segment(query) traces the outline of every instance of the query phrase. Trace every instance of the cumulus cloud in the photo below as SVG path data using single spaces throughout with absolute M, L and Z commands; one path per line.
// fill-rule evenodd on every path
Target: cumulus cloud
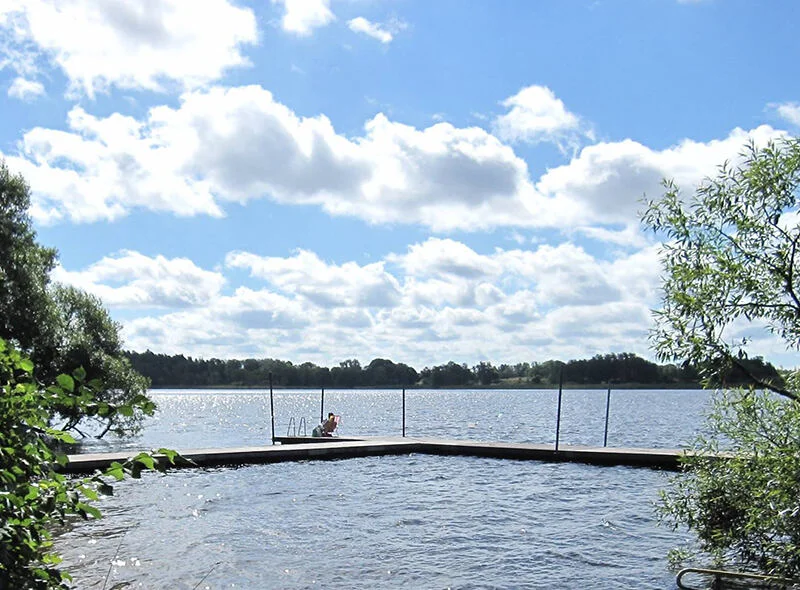
M 59 67 L 69 80 L 71 92 L 93 96 L 114 86 L 121 88 L 139 88 L 161 91 L 166 80 L 187 88 L 200 86 L 221 77 L 227 69 L 248 64 L 241 51 L 243 45 L 255 43 L 257 39 L 256 21 L 252 9 L 239 7 L 226 0 L 206 0 L 201 11 L 192 3 L 179 0 L 151 0 L 139 3 L 122 0 L 29 0 L 7 9 L 0 25 L 7 37 L 14 41 L 5 48 L 5 63 L 13 67 L 18 63 L 30 63 L 31 59 L 44 58 Z
M 463 243 L 450 239 L 429 238 L 425 243 L 411 245 L 407 254 L 400 256 L 392 255 L 390 259 L 401 264 L 408 275 L 417 276 L 437 276 L 448 275 L 460 278 L 478 278 L 496 275 L 499 270 L 489 257 L 480 255 Z
M 328 364 L 355 356 L 366 361 L 375 357 L 387 357 L 421 366 L 450 360 L 474 362 L 477 355 L 500 361 L 528 360 L 641 347 L 649 322 L 648 308 L 655 304 L 658 266 L 655 246 L 630 254 L 598 259 L 572 243 L 479 253 L 460 241 L 433 239 L 409 246 L 407 252 L 370 264 L 326 262 L 313 252 L 300 250 L 287 257 L 265 257 L 246 252 L 229 252 L 221 270 L 208 272 L 189 260 L 124 251 L 79 270 L 57 269 L 55 278 L 94 292 L 113 308 L 137 309 L 139 317 L 123 320 L 127 345 L 135 349 L 209 356 L 269 356 Z M 237 286 L 228 274 L 233 269 L 245 269 L 263 286 Z M 232 292 L 223 292 L 223 286 L 231 286 Z
M 300 302 L 268 290 L 257 290 L 241 287 L 235 290 L 234 296 L 221 298 L 212 305 L 215 317 L 221 320 L 230 320 L 234 325 L 249 329 L 296 329 L 309 325 L 311 318 Z
M 69 112 L 69 131 L 35 128 L 25 133 L 21 143 L 21 156 L 6 155 L 9 166 L 31 180 L 34 192 L 31 213 L 39 222 L 50 223 L 64 219 L 80 222 L 116 219 L 137 208 L 187 215 L 204 214 L 221 217 L 222 212 L 207 182 L 178 172 L 184 161 L 178 152 L 144 124 L 132 118 L 117 114 L 101 119 L 90 115 L 78 106 Z
M 761 143 L 784 133 L 763 125 L 751 131 L 736 129 L 726 138 L 703 143 L 689 140 L 658 151 L 631 140 L 599 143 L 583 148 L 569 163 L 549 170 L 534 183 L 526 162 L 497 137 L 478 127 L 460 128 L 444 121 L 422 129 L 396 122 L 381 113 L 366 122 L 360 136 L 339 134 L 325 115 L 301 117 L 259 86 L 228 88 L 217 87 L 186 92 L 177 106 L 157 106 L 140 119 L 116 114 L 99 118 L 76 106 L 69 114 L 67 131 L 39 128 L 25 132 L 17 154 L 6 154 L 9 165 L 31 179 L 34 199 L 32 214 L 38 222 L 114 220 L 138 208 L 184 215 L 224 215 L 226 202 L 265 198 L 287 205 L 316 205 L 331 215 L 353 217 L 375 224 L 420 224 L 436 232 L 488 230 L 499 227 L 533 228 L 552 227 L 571 232 L 599 226 L 609 232 L 636 223 L 642 195 L 657 196 L 662 178 L 673 178 L 689 191 L 724 160 L 735 159 L 748 139 Z M 631 241 L 625 232 L 617 234 L 618 242 Z
M 10 86 L 7 93 L 9 97 L 16 98 L 25 101 L 32 100 L 45 94 L 45 90 L 42 83 L 34 80 L 28 80 L 22 77 L 18 77 L 13 80 Z
M 377 40 L 384 44 L 389 44 L 393 39 L 393 33 L 378 23 L 374 23 L 363 17 L 357 17 L 348 21 L 348 26 L 350 30 L 357 33 L 364 34 Z
M 513 143 L 520 142 L 530 143 L 551 142 L 563 147 L 576 147 L 581 134 L 593 138 L 591 132 L 582 129 L 583 125 L 579 117 L 567 110 L 563 102 L 546 86 L 531 85 L 520 90 L 517 94 L 506 99 L 501 104 L 508 109 L 508 112 L 495 118 L 492 125 L 495 134 L 502 140 Z
M 168 259 L 163 256 L 149 257 L 133 251 L 122 251 L 114 256 L 108 256 L 80 271 L 67 271 L 62 266 L 55 269 L 53 275 L 55 281 L 73 285 L 100 297 L 111 308 L 185 308 L 205 305 L 218 297 L 226 279 L 219 273 L 201 269 L 190 260 L 185 258 Z
M 311 35 L 314 29 L 323 27 L 335 20 L 335 16 L 331 10 L 329 0 L 271 0 L 283 6 L 284 12 L 281 22 L 283 30 L 301 36 Z
M 796 127 L 800 127 L 800 104 L 793 102 L 786 102 L 788 103 L 774 104 L 769 105 L 780 117 L 791 124 Z
M 262 257 L 244 252 L 232 252 L 225 258 L 228 267 L 249 269 L 252 276 L 259 277 L 285 292 L 299 295 L 321 307 L 356 307 L 360 308 L 391 307 L 399 300 L 400 286 L 395 277 L 385 271 L 383 262 L 361 266 L 353 262 L 338 265 L 325 263 L 313 252 L 301 250 L 292 258 Z
M 751 140 L 760 146 L 770 140 L 785 136 L 785 132 L 763 125 L 748 132 L 737 127 L 725 139 L 700 142 L 687 139 L 675 146 L 662 150 L 655 150 L 629 139 L 618 142 L 602 142 L 583 148 L 578 156 L 567 164 L 550 170 L 540 178 L 537 188 L 541 193 L 574 203 L 582 212 L 577 221 L 601 223 L 627 223 L 637 218 L 637 211 L 642 207 L 641 200 L 644 194 L 653 199 L 662 192 L 661 183 L 663 178 L 672 179 L 685 190 L 691 190 L 701 183 L 703 179 L 714 174 L 718 166 L 727 160 L 736 163 L 746 143 Z
M 653 291 L 648 286 L 657 282 L 659 265 L 656 252 L 651 247 L 608 261 L 599 260 L 580 247 L 568 242 L 555 246 L 543 243 L 534 250 L 515 249 L 511 250 L 496 249 L 492 254 L 482 255 L 460 242 L 431 238 L 422 243 L 410 246 L 407 255 L 390 255 L 389 260 L 403 268 L 406 274 L 406 291 L 416 301 L 420 301 L 488 307 L 494 304 L 506 304 L 508 294 L 525 291 L 541 310 L 579 303 L 590 304 L 622 300 L 632 293 L 642 298 L 652 299 Z
M 532 222 L 531 208 L 537 208 L 525 163 L 507 146 L 481 128 L 457 128 L 444 122 L 421 130 L 391 121 L 381 113 L 366 123 L 362 137 L 349 138 L 337 133 L 326 116 L 300 117 L 259 87 L 221 88 L 185 93 L 179 107 L 155 107 L 143 121 L 117 114 L 104 118 L 93 117 L 78 106 L 69 113 L 69 131 L 36 128 L 24 134 L 20 156 L 7 155 L 9 163 L 33 181 L 35 218 L 40 221 L 114 219 L 138 207 L 187 215 L 222 215 L 222 201 L 242 201 L 265 196 L 286 204 L 317 204 L 331 214 L 357 217 L 372 223 L 418 223 L 442 230 L 461 228 L 477 229 L 509 224 Z

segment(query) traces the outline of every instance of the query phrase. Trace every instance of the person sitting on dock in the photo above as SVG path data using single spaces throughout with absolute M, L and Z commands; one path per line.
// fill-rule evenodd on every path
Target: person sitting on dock
M 328 419 L 322 424 L 322 436 L 327 437 L 332 437 L 333 433 L 336 429 L 341 418 L 333 413 L 331 411 L 328 415 Z

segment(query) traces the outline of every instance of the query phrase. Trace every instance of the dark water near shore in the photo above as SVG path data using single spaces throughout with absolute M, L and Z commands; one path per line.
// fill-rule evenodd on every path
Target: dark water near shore
M 546 588 L 674 588 L 674 574 L 667 569 L 665 554 L 682 536 L 656 526 L 653 505 L 667 475 L 646 469 L 412 455 L 250 466 L 233 469 L 186 470 L 119 484 L 117 494 L 100 502 L 106 517 L 98 522 L 78 523 L 59 537 L 58 546 L 79 588 L 101 588 L 110 570 L 107 588 L 126 580 L 135 588 L 193 588 L 206 576 L 199 588 Z M 407 393 L 407 434 L 413 436 L 546 443 L 554 441 L 556 393 L 551 391 L 411 391 Z M 266 444 L 270 436 L 269 396 L 259 392 L 154 392 L 161 409 L 138 438 L 94 443 L 85 450 L 116 450 L 169 446 L 177 449 Z M 609 446 L 677 447 L 697 432 L 708 395 L 697 391 L 620 391 L 612 393 Z M 400 393 L 391 391 L 326 392 L 326 409 L 343 415 L 342 435 L 401 434 Z M 605 404 L 605 391 L 564 391 L 561 444 L 602 445 Z M 305 417 L 311 430 L 319 415 L 319 392 L 280 392 L 275 395 L 276 433 L 284 435 L 289 418 Z

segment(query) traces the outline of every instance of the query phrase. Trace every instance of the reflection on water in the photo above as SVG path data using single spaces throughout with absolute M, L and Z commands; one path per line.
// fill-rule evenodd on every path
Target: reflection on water
M 57 546 L 80 588 L 109 588 L 126 581 L 136 588 L 193 588 L 205 577 L 201 588 L 457 588 L 674 588 L 674 577 L 666 568 L 665 553 L 679 541 L 677 534 L 656 527 L 652 505 L 665 481 L 663 473 L 645 469 L 412 455 L 181 471 L 119 483 L 116 495 L 100 502 L 105 518 L 98 522 L 78 522 L 58 536 Z M 556 391 L 408 391 L 407 396 L 408 435 L 552 444 L 555 430 Z M 268 444 L 270 433 L 269 396 L 263 392 L 153 392 L 160 409 L 139 437 L 88 443 L 85 450 L 144 449 L 165 446 L 180 449 Z M 708 397 L 697 391 L 615 391 L 612 395 L 609 446 L 674 447 L 689 440 L 697 429 Z M 398 391 L 325 391 L 326 409 L 343 415 L 342 435 L 401 434 L 401 397 Z M 602 445 L 606 391 L 564 391 L 561 444 Z M 319 392 L 281 390 L 274 395 L 278 435 L 291 418 L 305 417 L 312 427 L 319 414 Z
M 110 437 L 101 441 L 89 440 L 84 446 L 84 451 L 141 450 L 165 446 L 181 449 L 269 444 L 271 432 L 269 393 L 264 391 L 155 390 L 151 393 L 159 407 L 158 415 L 148 420 L 143 434 L 130 440 Z M 554 443 L 557 393 L 551 390 L 411 390 L 406 393 L 406 424 L 408 436 L 458 438 L 477 440 L 542 443 Z M 608 440 L 609 446 L 675 448 L 689 441 L 698 430 L 709 395 L 703 391 L 645 390 L 612 390 Z M 325 412 L 334 411 L 344 419 L 339 428 L 340 435 L 400 435 L 402 428 L 402 392 L 395 390 L 336 390 L 325 392 Z M 562 444 L 603 446 L 606 390 L 566 390 L 563 394 L 560 440 Z M 305 417 L 309 432 L 320 419 L 320 391 L 279 390 L 274 397 L 276 434 L 285 436 L 290 418 L 298 422 Z

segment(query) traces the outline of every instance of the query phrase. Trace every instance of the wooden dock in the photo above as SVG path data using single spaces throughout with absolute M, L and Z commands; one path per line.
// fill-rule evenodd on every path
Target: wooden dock
M 276 437 L 274 445 L 236 448 L 179 450 L 182 456 L 190 461 L 184 467 L 205 467 L 310 460 L 329 460 L 371 456 L 410 454 L 453 455 L 515 460 L 529 460 L 551 462 L 575 462 L 596 465 L 618 465 L 673 470 L 678 469 L 683 451 L 671 449 L 611 448 L 561 446 L 557 451 L 551 445 L 434 439 L 369 437 L 341 438 Z M 68 464 L 60 470 L 69 473 L 89 473 L 108 467 L 113 461 L 122 462 L 137 452 L 86 454 L 70 455 Z

